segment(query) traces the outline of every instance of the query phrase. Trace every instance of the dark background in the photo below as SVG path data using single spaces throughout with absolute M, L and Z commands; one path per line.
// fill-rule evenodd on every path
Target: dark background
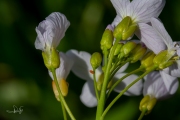
M 58 50 L 65 52 L 70 49 L 76 49 L 80 51 L 87 51 L 91 53 L 98 51 L 100 52 L 99 43 L 103 32 L 107 25 L 112 22 L 116 14 L 114 8 L 109 0 L 33 0 L 30 1 L 26 0 L 0 0 L 0 120 L 52 120 L 63 119 L 60 103 L 56 101 L 51 86 L 51 80 L 45 67 L 42 60 L 41 51 L 35 49 L 34 44 L 36 37 L 35 27 L 51 13 L 54 12 L 60 12 L 66 15 L 71 24 L 67 31 L 65 36 L 58 47 Z M 94 120 L 96 108 L 87 108 L 80 102 L 79 97 L 83 85 L 85 81 L 78 78 L 71 72 L 67 80 L 69 83 L 69 93 L 66 99 L 73 113 L 77 120 Z M 131 97 L 123 96 L 113 107 L 107 115 L 105 120 L 136 120 L 140 114 L 139 108 L 139 103 L 143 96 Z M 180 120 L 180 90 L 178 90 L 175 95 L 168 99 L 157 103 L 150 115 L 145 116 L 143 120 Z M 180 36 L 180 1 L 176 0 L 171 1 L 169 0 L 166 5 L 160 17 L 166 28 L 173 40 L 179 40 Z M 6 110 L 13 110 L 13 104 L 18 107 L 22 106 L 23 110 L 22 114 L 7 113 Z M 110 99 L 111 99 L 118 94 L 114 92 Z M 134 65 L 129 66 L 132 68 L 138 65 Z

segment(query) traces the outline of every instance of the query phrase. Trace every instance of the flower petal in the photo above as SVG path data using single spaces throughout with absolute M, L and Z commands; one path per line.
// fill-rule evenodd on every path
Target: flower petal
M 178 85 L 178 81 L 177 80 L 174 82 L 170 82 L 173 81 L 171 78 L 172 77 L 167 77 L 171 79 L 169 79 L 164 80 L 164 79 L 160 73 L 159 71 L 155 71 L 150 73 L 145 77 L 145 80 L 143 92 L 144 96 L 147 95 L 149 95 L 158 99 L 158 100 L 167 98 L 171 96 L 176 90 Z M 169 82 L 167 82 L 168 80 Z M 171 84 L 168 84 L 169 83 Z
M 118 15 L 122 18 L 126 17 L 127 16 L 128 8 L 127 6 L 130 5 L 130 0 L 111 0 L 111 2 L 113 5 L 116 11 L 117 15 Z
M 64 14 L 57 12 L 53 12 L 55 13 L 52 13 L 45 19 L 51 23 L 49 24 L 53 26 L 48 26 L 53 29 L 51 29 L 54 35 L 53 38 L 53 43 L 52 43 L 54 47 L 57 47 L 60 41 L 64 36 L 66 31 L 70 24 L 70 22 L 69 22 Z
M 113 25 L 111 26 L 115 29 L 116 26 L 121 22 L 122 18 L 118 15 L 116 15 L 116 16 L 111 25 Z
M 35 31 L 36 29 L 37 35 L 35 43 L 35 48 L 43 51 L 45 48 L 45 41 L 40 31 L 36 28 Z
M 45 18 L 47 19 L 39 23 L 38 27 L 36 27 L 36 31 L 38 35 L 35 42 L 35 46 L 37 49 L 41 49 L 41 51 L 43 47 L 43 50 L 47 48 L 44 47 L 49 47 L 49 48 L 53 46 L 54 47 L 56 48 L 58 45 L 60 41 L 64 36 L 66 31 L 70 24 L 66 17 L 62 14 L 57 12 L 53 12 L 55 13 L 51 13 L 48 17 Z
M 157 54 L 161 51 L 166 49 L 166 45 L 165 44 L 157 34 L 152 27 L 152 26 L 149 25 L 144 23 L 140 23 L 139 26 L 140 33 L 139 35 L 141 36 L 138 36 L 139 38 L 147 47 L 148 48 L 154 52 L 156 54 Z
M 158 17 L 164 7 L 166 1 L 164 0 L 133 0 L 131 3 L 131 13 L 130 13 L 133 19 L 137 22 L 141 22 L 146 23 L 150 22 L 150 18 L 154 17 Z
M 165 86 L 164 82 L 160 74 L 158 73 L 160 72 L 154 71 L 156 72 L 152 72 L 148 74 L 145 78 L 143 93 L 145 97 L 145 95 L 150 95 L 152 97 L 156 97 L 154 98 L 160 99 L 165 98 L 169 96 L 169 93 Z
M 159 20 L 155 18 L 151 18 L 151 22 L 153 27 L 156 32 L 165 43 L 167 45 L 168 49 L 170 49 L 174 47 L 173 44 L 173 42 L 171 38 L 165 29 L 163 25 Z
M 72 59 L 74 60 L 74 64 L 72 68 L 73 73 L 82 79 L 87 80 L 93 80 L 93 76 L 90 72 L 90 70 L 92 70 L 91 64 L 90 63 L 90 59 L 91 55 L 88 53 L 84 51 L 77 52 L 79 51 L 76 50 L 69 50 L 68 52 L 67 50 L 67 55 Z M 96 71 L 96 77 L 100 76 L 100 75 L 102 72 L 99 67 Z
M 142 85 L 142 80 L 139 81 L 127 90 L 124 94 L 129 96 L 140 95 L 142 93 L 142 89 L 143 83 Z M 114 91 L 119 92 L 121 92 L 123 89 L 137 78 L 139 77 L 136 75 L 130 75 L 129 77 L 125 78 L 122 82 L 118 84 L 116 88 L 115 87 Z M 115 81 L 116 81 L 125 75 L 127 74 L 125 73 L 118 73 L 117 75 L 116 73 L 113 79 Z
M 57 79 L 58 81 L 63 79 L 67 80 L 66 79 L 73 65 L 73 61 L 65 54 L 61 52 L 59 54 L 61 63 L 60 64 L 59 68 L 56 69 L 56 73 Z M 54 80 L 52 73 L 49 71 L 49 73 L 50 77 Z
M 93 107 L 97 106 L 97 100 L 95 94 L 93 83 L 92 81 L 89 81 L 85 83 L 82 89 L 82 92 L 80 96 L 80 99 L 83 104 L 88 107 Z
M 165 73 L 170 75 L 174 77 L 180 77 L 180 65 L 179 67 L 177 63 L 174 63 L 174 64 L 169 67 L 168 67 L 162 70 L 165 72 Z
M 174 94 L 176 92 L 179 85 L 178 78 L 177 77 L 173 77 L 169 75 L 162 71 L 160 71 L 160 73 L 164 82 L 164 83 L 166 87 L 169 92 L 169 94 Z

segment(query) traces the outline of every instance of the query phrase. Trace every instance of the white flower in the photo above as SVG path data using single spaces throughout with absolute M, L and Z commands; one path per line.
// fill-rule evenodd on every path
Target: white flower
M 67 76 L 68 76 L 71 69 L 73 65 L 73 61 L 65 54 L 61 52 L 60 51 L 59 56 L 61 62 L 59 68 L 57 68 L 55 72 L 56 72 L 57 82 L 58 80 L 59 86 L 63 95 L 66 96 L 68 92 L 68 84 L 66 82 Z M 59 94 L 54 82 L 52 82 L 53 88 L 53 90 L 57 99 L 59 100 Z M 54 79 L 54 78 L 51 71 L 49 69 L 49 74 L 52 79 L 53 81 Z
M 178 55 L 176 56 L 180 57 L 180 48 L 179 46 L 180 42 L 173 42 L 171 38 L 165 29 L 163 25 L 159 20 L 155 18 L 151 18 L 151 22 L 152 26 L 145 24 L 140 24 L 141 34 L 141 41 L 143 41 L 146 46 L 155 53 L 157 54 L 161 51 L 164 50 L 168 50 L 168 54 L 171 56 Z M 164 73 L 165 72 L 172 76 L 176 77 L 180 77 L 180 60 L 176 60 L 176 63 L 175 63 L 171 66 L 165 69 L 164 68 Z
M 84 105 L 85 105 L 88 107 L 94 107 L 97 105 L 97 101 L 94 89 L 93 82 L 93 76 L 90 72 L 92 69 L 90 62 L 90 57 L 92 56 L 88 53 L 83 51 L 78 52 L 77 50 L 69 50 L 66 54 L 74 60 L 74 64 L 72 68 L 73 73 L 82 79 L 86 80 L 87 82 L 84 84 L 81 95 L 80 94 L 80 99 Z M 140 95 L 141 93 L 142 85 L 142 81 L 139 81 L 133 86 L 125 93 L 123 94 L 128 95 Z M 135 75 L 131 75 L 122 81 L 115 89 L 116 92 L 120 92 L 123 89 L 130 83 L 138 77 Z M 128 64 L 126 64 L 116 73 L 113 79 L 115 81 L 119 79 L 123 76 L 125 75 L 125 73 L 121 73 L 127 68 Z M 100 66 L 97 70 L 96 68 L 96 79 L 98 82 L 98 80 L 102 73 L 101 67 Z
M 180 42 L 179 41 L 177 42 L 173 42 L 171 38 L 161 22 L 158 20 L 154 18 L 152 18 L 151 21 L 152 25 L 156 32 L 160 37 L 161 39 L 166 45 L 169 52 L 169 53 L 173 53 L 172 56 L 174 55 L 178 55 L 180 58 L 180 45 L 179 47 Z M 177 60 L 175 64 L 165 69 L 164 71 L 172 76 L 176 77 L 180 77 L 180 60 Z M 172 52 L 173 51 L 175 52 Z
M 112 24 L 113 27 L 117 26 L 117 25 L 121 20 L 127 16 L 131 17 L 132 21 L 138 23 L 146 23 L 150 22 L 150 18 L 154 17 L 158 17 L 162 10 L 165 4 L 165 0 L 133 0 L 131 3 L 130 0 L 111 0 L 112 3 L 116 11 L 117 15 Z
M 66 31 L 70 24 L 65 15 L 62 14 L 58 12 L 53 12 L 55 13 L 51 13 L 48 17 L 45 18 L 47 19 L 39 23 L 38 27 L 36 27 L 37 37 L 35 43 L 36 50 L 37 49 L 39 49 L 43 51 L 47 50 L 51 50 L 49 49 L 53 47 L 56 48 L 59 44 L 59 43 L 64 36 Z
M 143 91 L 144 96 L 148 95 L 152 98 L 154 98 L 154 97 L 159 100 L 164 99 L 169 97 L 175 93 L 179 85 L 178 79 L 175 77 L 173 77 L 167 74 L 162 71 L 158 72 L 160 71 L 154 71 L 150 73 L 143 79 L 145 79 Z

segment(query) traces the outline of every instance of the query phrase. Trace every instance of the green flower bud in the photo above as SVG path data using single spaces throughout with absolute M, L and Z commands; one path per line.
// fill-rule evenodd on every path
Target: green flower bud
M 126 31 L 123 32 L 122 36 L 122 40 L 126 40 L 133 35 L 137 28 L 137 24 L 133 24 L 130 26 L 129 27 Z
M 157 101 L 157 99 L 156 98 L 152 98 L 148 95 L 147 95 L 141 100 L 140 105 L 139 107 L 140 111 L 146 110 L 146 115 L 150 113 L 154 107 Z
M 45 66 L 50 70 L 53 69 L 58 68 L 60 64 L 59 54 L 57 50 L 53 48 L 51 48 L 50 51 L 43 51 L 42 54 Z
M 156 55 L 157 56 L 153 59 L 153 63 L 157 66 L 158 66 L 159 69 L 163 69 L 167 67 L 168 67 L 174 63 L 174 61 L 172 60 L 170 60 L 175 53 L 175 51 L 171 50 L 173 51 L 162 50 L 164 51 L 162 51 Z
M 122 46 L 121 50 L 122 54 L 123 52 L 125 56 L 123 57 L 127 57 L 131 51 L 135 48 L 137 44 L 135 42 L 131 41 L 129 42 L 128 42 Z
M 113 34 L 116 39 L 120 40 L 122 36 L 122 33 L 127 30 L 131 23 L 131 18 L 128 16 L 124 18 L 116 27 L 113 33 Z
M 99 78 L 98 77 L 97 86 L 98 91 L 100 91 L 101 90 L 104 78 L 104 74 L 101 74 Z
M 102 57 L 100 53 L 96 52 L 92 54 L 90 61 L 91 65 L 93 69 L 97 69 L 100 65 L 102 61 Z
M 153 61 L 153 60 L 156 55 L 151 51 L 149 52 L 142 58 L 141 62 L 141 66 L 142 66 L 146 68 L 153 66 L 154 66 Z
M 121 49 L 123 45 L 123 43 L 119 43 L 118 45 L 117 43 L 117 46 L 115 50 L 114 55 L 118 55 L 119 54 Z
M 110 49 L 112 47 L 114 38 L 113 39 L 113 34 L 111 30 L 107 29 L 106 29 L 103 34 L 100 44 L 101 44 L 101 48 L 102 50 L 106 49 Z
M 136 44 L 138 45 L 131 51 L 131 63 L 134 63 L 141 59 L 144 55 L 146 53 L 147 49 L 146 47 L 142 46 L 142 44 L 138 43 L 140 44 Z

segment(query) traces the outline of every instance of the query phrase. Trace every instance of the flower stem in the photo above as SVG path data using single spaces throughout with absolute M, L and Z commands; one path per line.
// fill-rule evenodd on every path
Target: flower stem
M 142 120 L 142 119 L 144 116 L 146 112 L 146 109 L 142 110 L 140 117 L 139 116 L 138 120 Z
M 65 107 L 65 109 L 64 108 L 62 109 L 63 110 L 63 116 L 66 112 L 67 111 L 67 112 L 72 120 L 76 120 L 71 112 L 61 92 L 58 84 L 57 77 L 56 77 L 56 72 L 55 72 L 55 69 L 51 69 L 51 71 L 53 75 L 54 80 L 56 87 L 57 88 L 59 95 L 59 99 L 60 99 L 61 103 L 62 104 L 62 107 Z M 67 120 L 66 114 L 64 117 L 65 120 Z M 67 110 L 65 111 L 65 110 Z
M 107 87 L 109 80 L 110 71 L 112 63 L 113 58 L 114 56 L 114 52 L 116 48 L 119 41 L 119 40 L 116 39 L 114 46 L 111 48 L 113 50 L 110 50 L 110 54 L 109 56 L 107 65 L 105 70 L 104 79 L 100 95 L 100 98 L 98 103 L 96 116 L 96 120 L 104 120 L 100 118 L 102 117 L 101 116 L 104 110 L 104 108 L 106 97 L 106 93 Z
M 122 81 L 127 77 L 142 70 L 145 69 L 141 67 L 137 69 L 129 73 L 128 73 L 121 78 L 113 84 L 113 85 L 108 92 L 107 97 L 109 97 L 109 96 L 115 87 Z
M 99 95 L 97 87 L 96 74 L 95 68 L 93 71 L 94 71 L 93 77 L 94 79 L 94 87 L 96 95 L 97 101 L 99 101 Z
M 109 110 L 113 105 L 125 92 L 133 85 L 141 79 L 146 75 L 152 71 L 152 70 L 148 71 L 147 71 L 144 73 L 139 77 L 131 83 L 117 95 L 115 99 L 110 103 L 103 113 L 101 117 L 102 120 L 103 120 L 105 116 Z

